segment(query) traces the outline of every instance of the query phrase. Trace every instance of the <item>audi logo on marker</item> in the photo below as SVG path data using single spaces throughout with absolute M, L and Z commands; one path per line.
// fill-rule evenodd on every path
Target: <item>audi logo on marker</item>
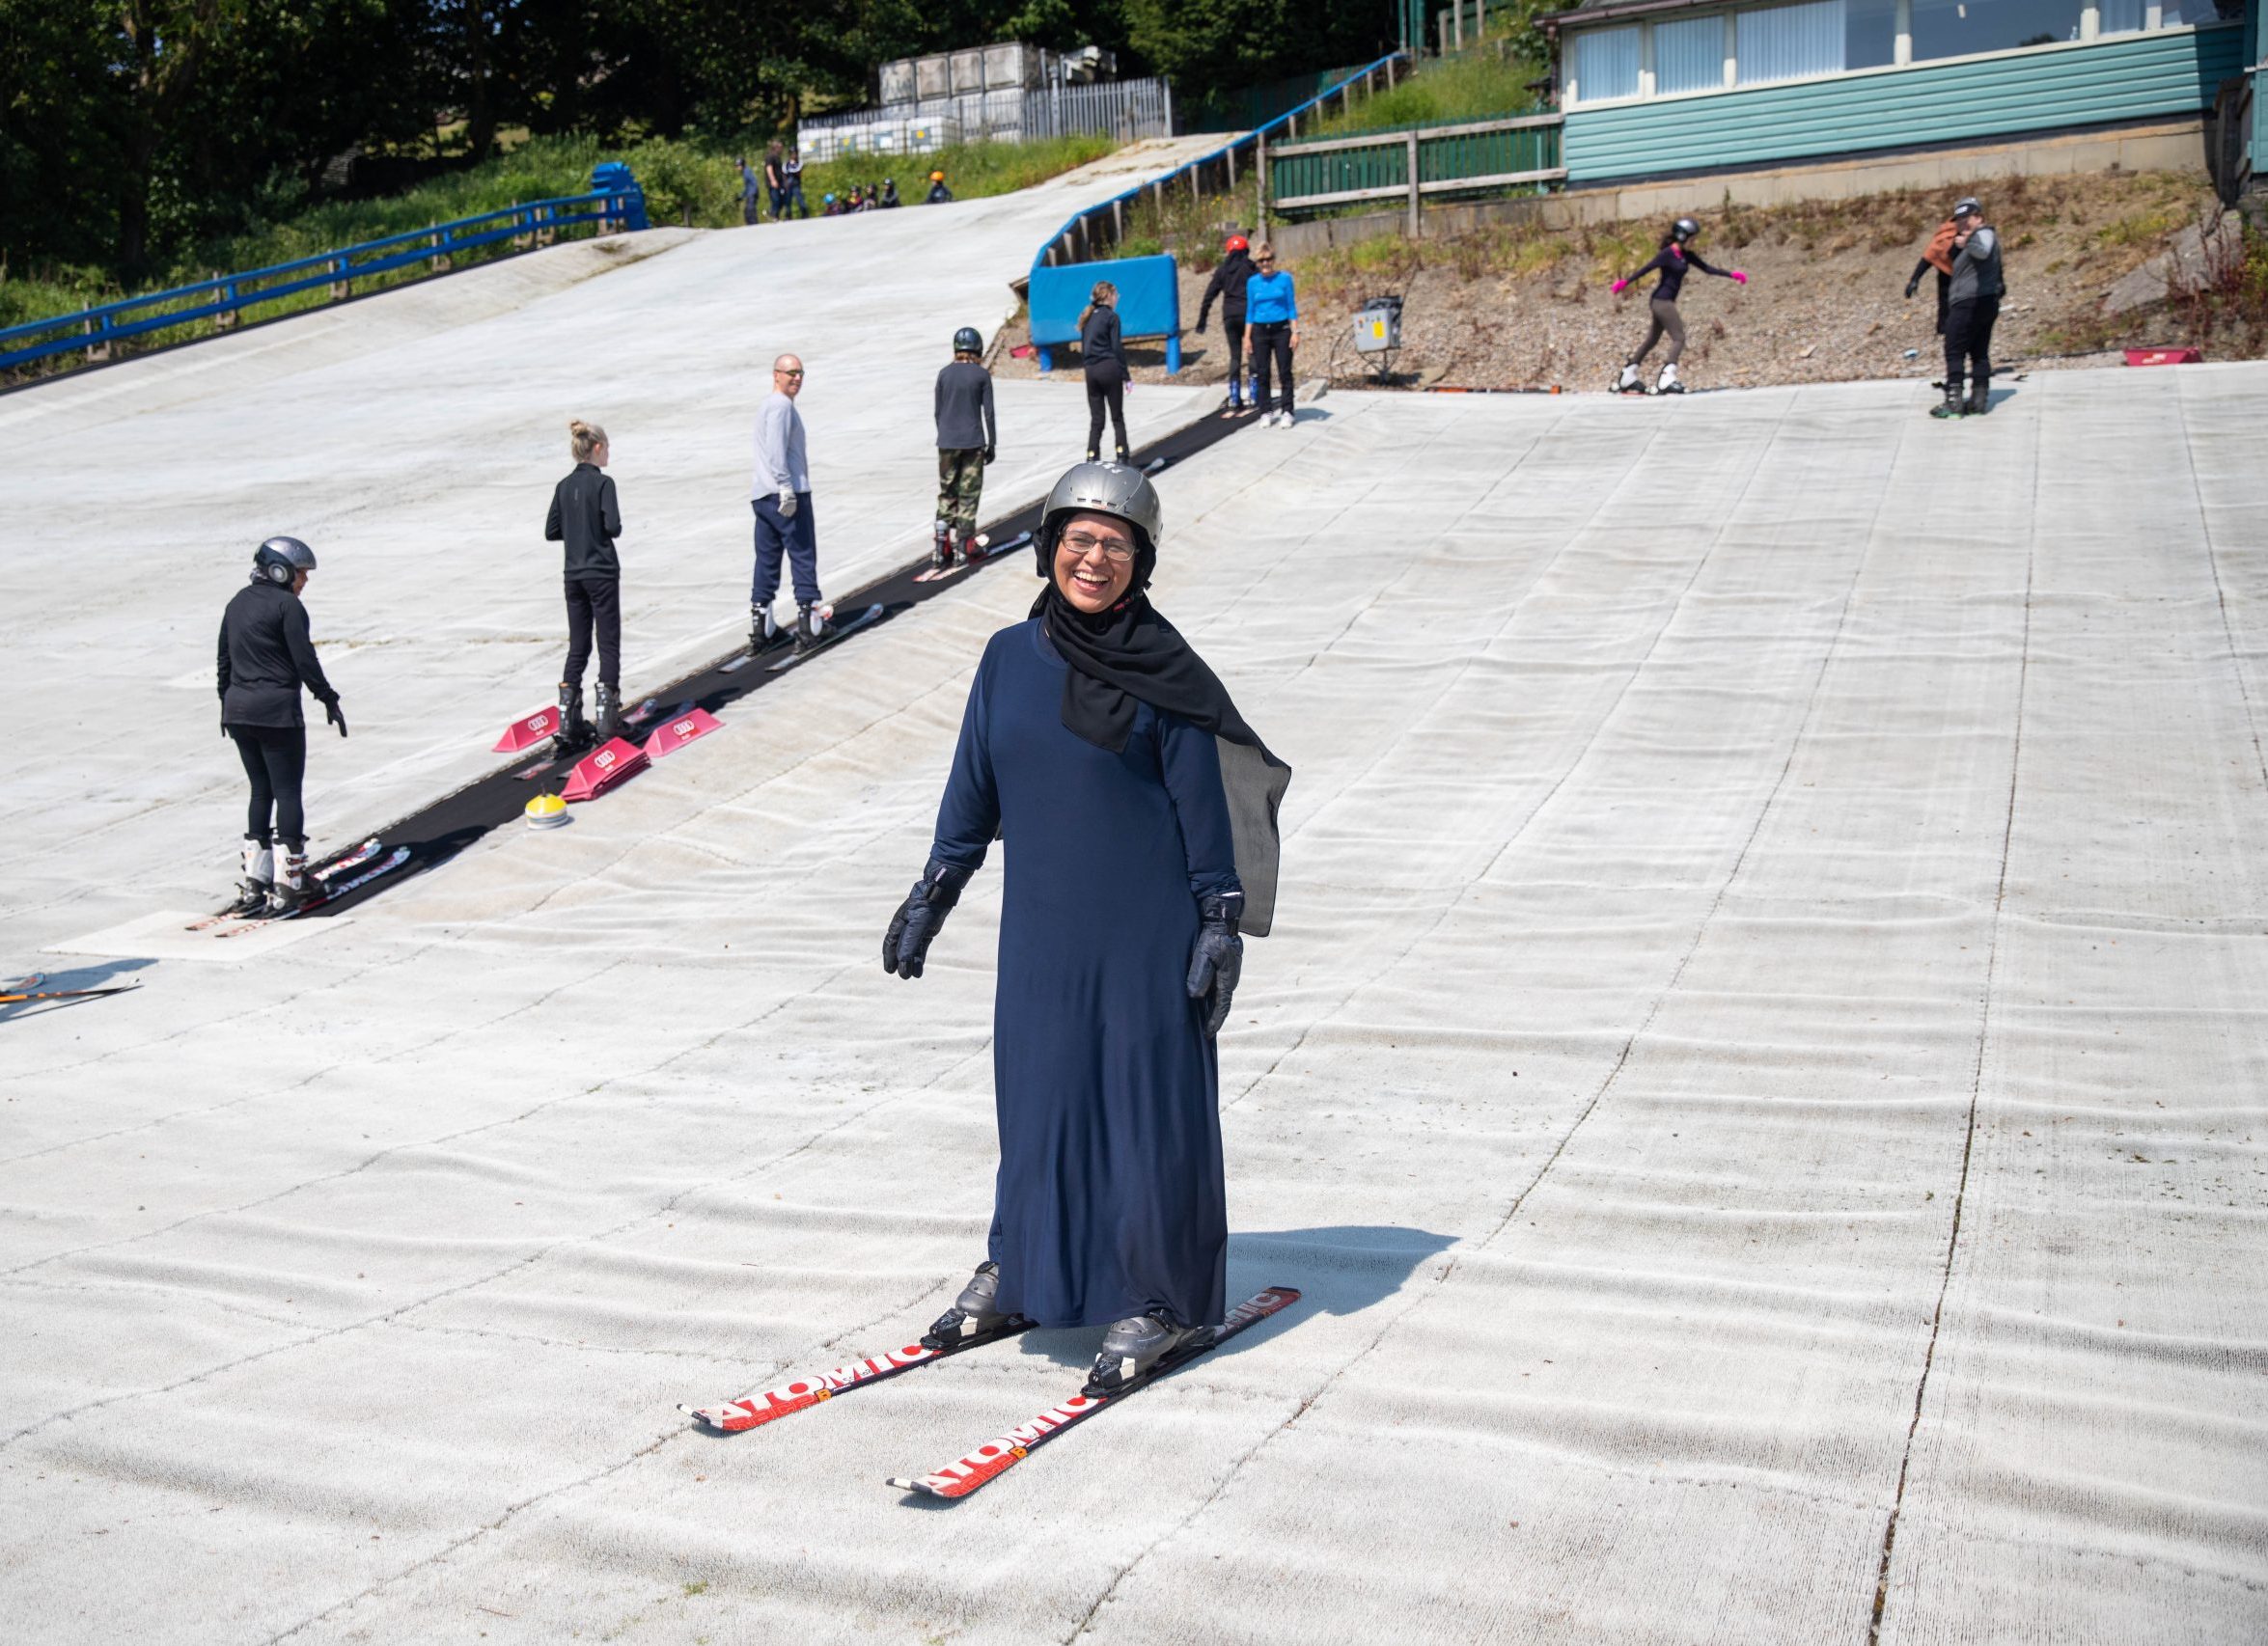
M 676 723 L 671 728 L 676 735 L 682 737 L 689 735 L 695 728 L 696 723 L 691 719 L 686 719 Z

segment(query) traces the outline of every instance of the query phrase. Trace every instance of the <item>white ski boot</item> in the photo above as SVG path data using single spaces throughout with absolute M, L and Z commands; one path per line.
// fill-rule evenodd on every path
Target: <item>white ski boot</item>
M 781 625 L 776 621 L 768 605 L 759 606 L 752 605 L 748 648 L 751 656 L 760 655 L 778 642 L 782 632 Z
M 951 522 L 939 518 L 934 524 L 931 564 L 934 568 L 941 571 L 951 567 L 954 562 L 953 532 Z
M 830 630 L 828 610 L 823 603 L 799 604 L 793 642 L 794 650 L 799 654 L 813 649 L 827 638 Z
M 1624 364 L 1612 391 L 1620 394 L 1642 394 L 1646 393 L 1636 364 Z
M 1195 1335 L 1198 1329 L 1179 1327 L 1157 1315 L 1145 1314 L 1119 1321 L 1108 1329 L 1101 1348 L 1082 1393 L 1091 1398 L 1117 1394 L 1148 1374 L 1166 1355 Z
M 1653 392 L 1657 395 L 1682 395 L 1687 391 L 1678 378 L 1677 367 L 1673 364 L 1667 364 L 1662 368 Z
M 273 885 L 274 862 L 272 849 L 268 841 L 246 836 L 241 842 L 241 879 L 237 887 L 236 899 L 221 913 L 232 916 L 251 915 L 265 910 Z
M 303 841 L 280 841 L 281 850 L 275 856 L 275 879 L 269 893 L 266 914 L 271 917 L 294 914 L 305 905 L 307 893 L 307 858 Z

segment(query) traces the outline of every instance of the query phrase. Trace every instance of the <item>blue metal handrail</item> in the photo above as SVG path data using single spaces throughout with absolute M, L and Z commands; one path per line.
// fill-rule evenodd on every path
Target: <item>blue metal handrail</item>
M 649 227 L 643 193 L 625 166 L 612 162 L 595 169 L 593 192 L 534 202 L 378 238 L 290 261 L 121 300 L 0 330 L 0 370 L 83 347 L 92 353 L 119 341 L 209 317 L 234 316 L 245 309 L 327 285 L 337 300 L 348 296 L 353 281 L 502 240 L 586 224 L 615 224 L 633 233 Z
M 1410 61 L 1409 52 L 1396 51 L 1350 72 L 1341 80 L 1297 107 L 1168 173 L 1148 179 L 1099 204 L 1075 213 L 1042 243 L 1032 262 L 1035 269 L 1045 265 L 1052 250 L 1066 239 L 1081 222 L 1136 200 L 1146 193 L 1162 188 L 1198 168 L 1218 161 L 1234 151 L 1256 146 L 1263 137 L 1323 104 L 1348 87 L 1397 61 Z

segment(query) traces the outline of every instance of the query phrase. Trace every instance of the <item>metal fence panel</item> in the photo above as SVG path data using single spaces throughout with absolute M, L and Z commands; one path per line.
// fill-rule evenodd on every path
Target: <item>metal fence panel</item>
M 954 96 L 927 97 L 909 105 L 810 118 L 798 123 L 797 143 L 807 160 L 821 162 L 855 154 L 924 153 L 949 145 L 985 141 L 1015 142 L 1085 132 L 1108 135 L 1125 142 L 1171 134 L 1172 94 L 1162 80 L 1148 78 L 1079 86 L 1049 84 L 1031 90 L 1006 89 Z
M 1561 124 L 1555 115 L 1496 122 L 1452 123 L 1436 128 L 1415 127 L 1272 148 L 1269 158 L 1271 206 L 1290 212 L 1344 203 L 1366 196 L 1381 198 L 1409 189 L 1410 137 L 1415 134 L 1419 187 L 1428 194 L 1454 193 L 1463 182 L 1477 189 L 1504 186 L 1507 178 L 1542 179 L 1563 170 Z

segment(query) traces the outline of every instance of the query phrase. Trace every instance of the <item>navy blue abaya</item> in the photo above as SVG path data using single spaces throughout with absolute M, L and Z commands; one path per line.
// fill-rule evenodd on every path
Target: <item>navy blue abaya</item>
M 1035 618 L 994 635 L 976 674 L 936 829 L 935 857 L 974 871 L 997 833 L 1007 845 L 993 1050 L 1001 1159 L 988 1254 L 1001 1268 L 998 1306 L 1053 1327 L 1091 1326 L 1155 1311 L 1193 1327 L 1223 1319 L 1227 1231 L 1215 1051 L 1184 985 L 1203 895 L 1239 889 L 1214 736 L 1142 703 L 1125 749 L 1113 754 L 1072 733 L 1061 720 L 1066 666 Z

